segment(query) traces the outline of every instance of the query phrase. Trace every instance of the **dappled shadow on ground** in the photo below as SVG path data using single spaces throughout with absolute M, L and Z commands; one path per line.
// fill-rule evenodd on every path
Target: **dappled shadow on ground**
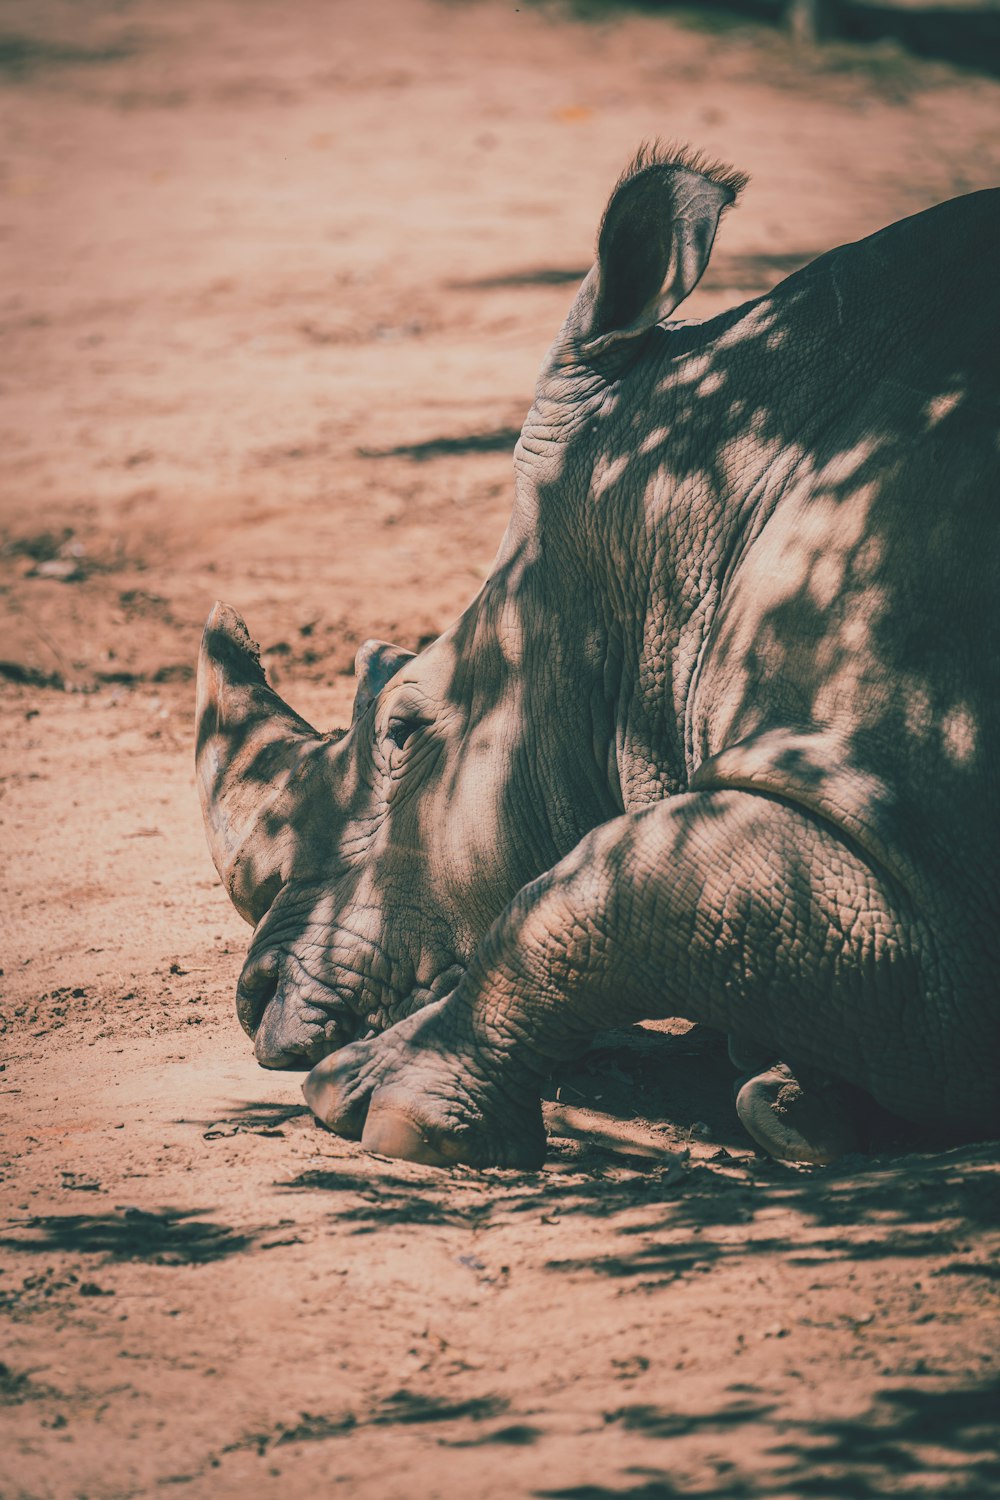
M 612 1255 L 551 1261 L 549 1269 L 645 1280 L 672 1279 L 729 1259 L 779 1257 L 792 1266 L 933 1255 L 945 1259 L 970 1253 L 969 1233 L 1000 1229 L 1000 1172 L 995 1145 L 987 1145 L 955 1152 L 885 1162 L 855 1157 L 835 1168 L 802 1170 L 759 1160 L 742 1167 L 720 1162 L 695 1166 L 664 1202 L 652 1180 L 644 1198 L 649 1211 L 622 1224 L 619 1246 Z M 980 1262 L 956 1260 L 938 1270 L 978 1276 Z
M 590 268 L 577 266 L 550 266 L 516 271 L 501 272 L 477 278 L 454 280 L 448 283 L 449 289 L 462 290 L 489 290 L 538 286 L 578 285 L 584 279 Z
M 714 257 L 703 283 L 705 289 L 723 288 L 754 293 L 768 291 L 777 280 L 806 265 L 823 251 L 818 249 L 776 253 L 761 252 L 740 254 L 728 253 Z M 529 269 L 501 272 L 479 278 L 452 281 L 448 284 L 450 289 L 486 291 L 511 288 L 579 285 L 588 273 L 590 266 L 545 266 Z
M 359 1413 L 346 1409 L 333 1413 L 301 1413 L 299 1420 L 291 1425 L 281 1423 L 252 1433 L 223 1449 L 226 1453 L 250 1448 L 261 1455 L 272 1449 L 294 1444 L 319 1442 L 342 1436 L 361 1427 L 372 1427 L 447 1423 L 453 1421 L 480 1422 L 501 1416 L 507 1409 L 508 1401 L 493 1395 L 456 1400 L 447 1400 L 400 1389 L 381 1401 L 369 1412 Z M 473 1440 L 468 1445 L 481 1442 L 527 1443 L 536 1430 L 521 1424 Z
M 164 1265 L 208 1264 L 250 1248 L 258 1232 L 243 1230 L 200 1217 L 200 1210 L 167 1208 L 156 1211 L 128 1208 L 103 1214 L 60 1214 L 34 1215 L 19 1221 L 0 1237 L 0 1248 L 35 1253 L 57 1252 L 99 1254 L 112 1261 L 141 1261 Z
M 415 443 L 398 445 L 387 449 L 376 449 L 359 448 L 359 456 L 369 458 L 403 457 L 418 462 L 446 456 L 461 456 L 472 453 L 506 453 L 512 451 L 520 435 L 520 428 L 504 428 L 458 436 L 443 436 Z
M 550 1261 L 550 1271 L 604 1275 L 639 1282 L 674 1279 L 733 1258 L 779 1256 L 794 1265 L 934 1256 L 946 1261 L 934 1274 L 960 1275 L 977 1284 L 991 1283 L 997 1273 L 991 1264 L 968 1254 L 967 1235 L 1000 1229 L 1000 1148 L 995 1142 L 927 1153 L 909 1146 L 849 1157 L 829 1168 L 801 1168 L 752 1154 L 731 1109 L 732 1072 L 722 1039 L 707 1027 L 667 1033 L 643 1028 L 602 1033 L 584 1058 L 561 1070 L 549 1093 L 587 1112 L 586 1120 L 635 1127 L 641 1140 L 663 1141 L 658 1153 L 584 1129 L 570 1133 L 561 1128 L 558 1106 L 552 1106 L 548 1164 L 538 1173 L 459 1168 L 443 1173 L 367 1157 L 358 1147 L 343 1147 L 350 1155 L 310 1167 L 276 1184 L 284 1191 L 330 1194 L 331 1222 L 361 1235 L 389 1225 L 490 1225 L 524 1215 L 606 1221 L 625 1214 L 609 1251 Z
M 330 1168 L 311 1168 L 275 1185 L 287 1191 L 315 1191 L 338 1196 L 331 1219 L 337 1226 L 352 1225 L 357 1233 L 367 1233 L 391 1225 L 449 1224 L 466 1225 L 487 1220 L 492 1213 L 489 1201 L 470 1200 L 466 1182 L 440 1188 L 388 1171 L 375 1176 L 353 1161 L 332 1163 Z M 351 1202 L 352 1195 L 360 1198 L 360 1202 Z
M 675 1470 L 631 1469 L 635 1482 L 617 1486 L 590 1484 L 533 1491 L 540 1500 L 664 1500 L 693 1493 L 711 1495 L 712 1500 L 770 1500 L 778 1496 L 816 1497 L 823 1500 L 872 1500 L 885 1494 L 958 1496 L 973 1500 L 1000 1493 L 1000 1462 L 996 1455 L 1000 1401 L 1000 1380 L 995 1377 L 947 1389 L 905 1388 L 887 1391 L 860 1417 L 838 1420 L 793 1421 L 779 1415 L 775 1407 L 744 1399 L 713 1413 L 683 1413 L 650 1406 L 628 1406 L 606 1414 L 607 1421 L 648 1437 L 668 1439 L 746 1430 L 757 1445 L 763 1432 L 772 1463 L 745 1467 L 720 1459 L 711 1489 L 693 1488 Z
M 99 66 L 124 60 L 134 56 L 138 49 L 135 39 L 120 40 L 102 47 L 90 47 L 34 35 L 3 32 L 0 36 L 0 76 L 11 82 L 27 81 L 39 73 L 64 67 Z
M 1000 1228 L 1000 1153 L 993 1143 L 932 1155 L 912 1155 L 894 1160 L 853 1157 L 832 1168 L 802 1169 L 762 1159 L 735 1159 L 726 1152 L 688 1164 L 644 1160 L 607 1148 L 574 1153 L 574 1143 L 557 1142 L 548 1168 L 536 1173 L 458 1171 L 438 1174 L 379 1161 L 366 1170 L 352 1159 L 306 1170 L 276 1185 L 286 1191 L 330 1194 L 332 1224 L 365 1234 L 388 1225 L 448 1224 L 491 1227 L 520 1216 L 606 1220 L 622 1215 L 610 1252 L 550 1260 L 545 1267 L 554 1273 L 609 1276 L 643 1284 L 705 1272 L 726 1260 L 779 1258 L 794 1266 L 933 1256 L 942 1262 L 932 1274 L 967 1277 L 972 1297 L 988 1292 L 996 1269 L 968 1239 Z
M 46 1399 L 54 1393 L 51 1387 L 34 1379 L 32 1373 L 14 1369 L 4 1361 L 0 1361 L 0 1408 L 18 1406 L 28 1401 Z
M 265 1101 L 251 1101 L 229 1107 L 218 1115 L 200 1120 L 179 1119 L 176 1124 L 192 1125 L 201 1130 L 204 1139 L 215 1139 L 245 1134 L 279 1138 L 285 1136 L 285 1126 L 304 1117 L 313 1118 L 306 1105 L 289 1105 Z
M 683 1449 L 664 1449 L 664 1467 L 634 1465 L 624 1470 L 625 1483 L 575 1485 L 531 1491 L 540 1500 L 665 1500 L 695 1493 L 721 1500 L 761 1500 L 782 1496 L 814 1496 L 824 1500 L 872 1500 L 885 1494 L 949 1494 L 971 1500 L 998 1493 L 1000 1466 L 995 1447 L 1000 1379 L 994 1376 L 942 1389 L 940 1382 L 884 1390 L 865 1412 L 846 1418 L 805 1420 L 788 1417 L 785 1408 L 746 1383 L 729 1384 L 713 1411 L 688 1411 L 650 1404 L 628 1404 L 602 1412 L 606 1430 L 665 1444 L 682 1441 Z M 531 1421 L 521 1420 L 506 1398 L 491 1394 L 451 1402 L 400 1389 L 367 1411 L 302 1412 L 298 1420 L 251 1432 L 221 1451 L 254 1450 L 262 1456 L 273 1449 L 338 1439 L 366 1427 L 441 1424 L 437 1441 L 442 1447 L 531 1446 L 547 1439 L 546 1419 L 534 1410 Z M 699 1460 L 703 1440 L 713 1446 L 725 1438 L 729 1452 L 744 1433 L 748 1441 L 748 1456 L 740 1464 L 707 1449 Z M 453 1435 L 447 1429 L 451 1421 L 475 1425 Z M 710 1489 L 704 1486 L 706 1464 L 714 1476 Z M 692 1464 L 697 1465 L 699 1484 L 692 1484 Z

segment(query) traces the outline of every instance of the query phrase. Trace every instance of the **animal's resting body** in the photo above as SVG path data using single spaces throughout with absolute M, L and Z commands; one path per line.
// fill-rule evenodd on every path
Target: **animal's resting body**
M 199 686 L 199 773 L 210 844 L 235 905 L 256 928 L 237 992 L 238 1013 L 266 1067 L 311 1067 L 305 1096 L 326 1124 L 388 1153 L 438 1163 L 537 1164 L 545 1147 L 538 1093 L 554 1064 L 579 1052 L 598 1028 L 676 1014 L 720 1028 L 765 1071 L 743 1089 L 741 1114 L 759 1141 L 780 1156 L 828 1159 L 851 1109 L 868 1095 L 893 1114 L 949 1134 L 990 1134 L 1000 1125 L 1000 190 L 961 197 L 829 253 L 761 298 L 700 324 L 670 318 L 705 269 L 720 217 L 743 186 L 739 175 L 683 155 L 642 153 L 611 196 L 596 259 L 548 356 L 516 451 L 514 512 L 487 582 L 457 623 L 418 655 L 372 641 L 359 652 L 355 721 L 345 734 L 318 735 L 269 689 L 242 620 L 218 604 L 205 631 Z

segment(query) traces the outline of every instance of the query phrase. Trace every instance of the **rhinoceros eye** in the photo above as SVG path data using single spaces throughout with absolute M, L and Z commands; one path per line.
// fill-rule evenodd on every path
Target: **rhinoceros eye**
M 407 742 L 419 729 L 423 727 L 426 721 L 414 718 L 396 717 L 389 720 L 387 731 L 387 737 L 397 748 L 402 749 Z

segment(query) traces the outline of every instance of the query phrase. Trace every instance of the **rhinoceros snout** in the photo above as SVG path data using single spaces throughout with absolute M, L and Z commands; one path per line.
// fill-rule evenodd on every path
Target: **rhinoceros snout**
M 327 992 L 317 995 L 315 981 L 303 986 L 298 976 L 298 964 L 276 951 L 270 950 L 248 960 L 237 986 L 236 1004 L 238 1017 L 243 1028 L 254 1041 L 256 1059 L 261 1066 L 274 1069 L 310 1069 L 325 1056 L 355 1039 L 359 1029 L 359 1018 L 342 1002 Z

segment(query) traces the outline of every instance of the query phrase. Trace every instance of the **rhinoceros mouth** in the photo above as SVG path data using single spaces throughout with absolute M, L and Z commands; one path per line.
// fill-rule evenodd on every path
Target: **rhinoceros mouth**
M 454 963 L 442 968 L 429 984 L 413 983 L 405 994 L 371 993 L 370 982 L 348 1000 L 340 990 L 320 980 L 294 955 L 272 947 L 249 958 L 237 985 L 236 1008 L 241 1025 L 254 1042 L 256 1059 L 264 1067 L 276 1069 L 310 1069 L 325 1056 L 364 1036 L 384 1030 L 416 1009 L 447 996 L 456 987 L 465 971 L 464 966 Z
M 269 1068 L 309 1069 L 325 1056 L 356 1039 L 367 1028 L 355 1009 L 341 996 L 310 974 L 296 957 L 271 949 L 252 957 L 245 966 L 237 987 L 236 1005 L 239 1022 L 254 1042 L 258 1063 Z

